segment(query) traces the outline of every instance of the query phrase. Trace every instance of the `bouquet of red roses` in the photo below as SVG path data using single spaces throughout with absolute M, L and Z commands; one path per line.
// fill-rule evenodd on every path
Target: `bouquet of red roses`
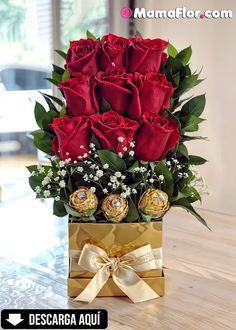
M 191 204 L 200 199 L 204 185 L 194 166 L 205 163 L 205 159 L 194 155 L 189 155 L 185 142 L 204 138 L 190 133 L 198 130 L 205 104 L 205 95 L 200 95 L 183 99 L 182 95 L 201 82 L 198 72 L 193 74 L 188 64 L 192 53 L 191 46 L 179 52 L 169 43 L 160 39 L 145 39 L 139 34 L 131 38 L 125 38 L 110 34 L 103 36 L 101 40 L 88 32 L 87 39 L 71 41 L 68 52 L 57 51 L 66 61 L 64 68 L 54 65 L 52 75 L 48 80 L 58 87 L 62 95 L 62 99 L 51 95 L 43 94 L 48 106 L 47 110 L 37 102 L 35 108 L 35 118 L 40 129 L 32 133 L 35 146 L 47 154 L 50 164 L 41 164 L 27 167 L 31 174 L 29 181 L 38 198 L 54 198 L 54 214 L 58 216 L 71 215 L 74 221 L 111 222 L 130 222 L 159 220 L 171 206 L 179 206 L 190 212 L 202 223 L 207 226 L 203 218 L 196 212 Z

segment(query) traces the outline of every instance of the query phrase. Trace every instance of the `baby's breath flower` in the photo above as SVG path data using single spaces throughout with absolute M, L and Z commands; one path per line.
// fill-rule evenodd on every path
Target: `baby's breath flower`
M 120 195 L 121 197 L 126 198 L 127 196 L 128 195 L 124 192 L 123 191 Z
M 62 188 L 65 188 L 66 185 L 64 180 L 62 180 L 59 182 L 59 186 Z
M 89 173 L 89 178 L 93 179 L 94 175 L 91 173 L 90 175 Z
M 167 166 L 171 166 L 171 162 L 169 161 L 167 161 L 166 164 Z
M 96 176 L 99 178 L 103 176 L 103 171 L 101 170 L 97 170 L 96 172 Z
M 34 171 L 32 171 L 31 174 L 33 176 L 35 176 L 36 172 Z
M 105 163 L 103 166 L 104 169 L 108 169 L 109 168 L 109 164 Z
M 59 195 L 58 197 L 57 195 L 55 198 L 55 201 L 59 201 L 60 199 Z
M 122 143 L 123 141 L 124 143 L 124 138 L 122 137 L 118 137 L 117 140 Z
M 107 194 L 108 193 L 108 189 L 106 188 L 104 188 L 103 191 L 104 194 Z
M 118 155 L 121 159 L 123 156 L 124 155 L 120 152 L 119 151 Z
M 151 177 L 149 180 L 150 183 L 153 183 L 154 181 L 153 177 L 152 179 Z
M 111 181 L 110 183 L 109 181 L 108 186 L 110 186 L 111 188 L 112 184 Z
M 45 190 L 44 193 L 43 193 L 45 198 L 49 197 L 50 195 L 50 191 L 49 190 Z
M 183 173 L 181 172 L 179 172 L 178 175 L 179 178 L 183 177 Z
M 135 142 L 133 141 L 130 142 L 130 147 L 133 148 L 135 147 Z
M 130 149 L 129 154 L 132 158 L 134 156 L 134 152 L 135 151 L 131 150 Z
M 51 187 L 50 183 L 48 186 L 47 184 L 47 188 L 50 189 Z
M 67 174 L 66 170 L 62 169 L 60 172 L 61 175 L 64 176 Z
M 111 182 L 113 183 L 117 181 L 117 177 L 115 176 L 111 176 L 110 179 Z
M 118 178 L 120 178 L 122 175 L 122 173 L 118 171 L 113 174 Z
M 160 181 L 164 181 L 164 176 L 163 175 L 159 175 L 158 178 Z
M 48 173 L 47 174 L 48 177 L 52 177 L 53 176 L 53 172 L 52 169 L 49 169 Z
M 177 165 L 177 169 L 181 169 L 183 167 L 181 165 Z
M 184 173 L 184 178 L 188 178 L 189 177 L 188 173 Z
M 126 176 L 125 175 L 121 175 L 121 179 L 124 180 L 126 179 Z
M 95 149 L 95 144 L 91 142 L 90 144 L 90 148 Z
M 50 181 L 50 178 L 47 176 L 43 179 L 42 184 L 43 186 L 47 185 Z
M 96 176 L 94 176 L 93 180 L 96 181 L 98 181 L 100 179 Z
M 58 176 L 54 178 L 54 181 L 58 181 L 59 180 L 59 176 Z
M 137 190 L 134 188 L 133 187 L 132 192 L 133 194 L 137 194 Z
M 84 153 L 83 156 L 83 158 L 87 158 L 88 157 L 88 153 Z
M 56 160 L 56 156 L 52 156 L 50 159 L 52 160 L 50 161 L 55 161 Z
M 40 174 L 44 173 L 45 171 L 44 167 L 42 165 L 38 165 L 37 168 Z
M 80 145 L 80 149 L 84 149 L 84 145 Z
M 41 191 L 41 188 L 38 186 L 36 186 L 35 191 L 38 195 Z
M 95 193 L 96 189 L 96 187 L 92 187 L 90 188 L 91 192 Z
M 127 152 L 126 151 L 129 149 L 127 147 L 123 147 L 123 151 Z
M 83 172 L 83 167 L 79 166 L 77 168 L 78 173 L 79 172 Z

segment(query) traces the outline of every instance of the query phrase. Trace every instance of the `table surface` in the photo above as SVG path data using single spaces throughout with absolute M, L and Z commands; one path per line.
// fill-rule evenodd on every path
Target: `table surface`
M 6 239 L 0 248 L 0 309 L 9 308 L 104 308 L 108 310 L 109 318 L 109 330 L 131 329 L 186 330 L 213 330 L 236 329 L 236 237 L 235 233 L 236 223 L 235 217 L 216 214 L 205 211 L 200 211 L 207 221 L 213 232 L 207 230 L 188 214 L 178 209 L 172 209 L 164 220 L 164 261 L 166 281 L 166 296 L 155 300 L 136 304 L 131 303 L 129 299 L 124 297 L 110 298 L 97 298 L 89 305 L 76 302 L 66 296 L 66 287 L 67 257 L 65 252 L 67 248 L 66 237 L 66 224 L 64 220 L 53 219 L 57 231 L 43 219 L 51 219 L 47 212 L 41 213 L 41 223 L 38 228 L 45 226 L 38 234 L 38 238 L 33 238 L 24 245 L 23 241 L 30 237 L 37 228 L 29 222 L 20 225 L 27 227 L 26 231 L 20 229 L 19 219 L 12 218 L 17 230 L 13 236 L 14 243 Z M 47 251 L 40 254 L 39 252 L 49 239 L 52 243 L 52 237 L 46 235 L 44 230 L 48 227 L 49 232 L 57 233 L 56 240 Z M 4 236 L 8 236 L 6 230 L 12 229 L 12 222 L 8 228 L 5 222 L 5 228 L 0 223 L 0 233 L 5 230 Z M 28 253 L 35 254 L 38 247 L 38 258 L 21 258 Z M 32 211 L 28 211 L 21 200 L 21 208 L 32 218 Z M 35 201 L 39 210 L 44 209 L 39 201 Z M 33 245 L 29 252 L 28 244 Z M 21 252 L 14 254 L 18 248 Z M 4 237 L 0 235 L 0 243 Z M 17 207 L 15 211 L 17 215 Z M 27 249 L 23 246 L 27 245 Z

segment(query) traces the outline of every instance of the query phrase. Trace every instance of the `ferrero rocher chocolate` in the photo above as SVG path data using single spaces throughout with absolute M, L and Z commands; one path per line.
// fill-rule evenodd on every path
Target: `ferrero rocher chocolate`
M 170 205 L 168 199 L 168 195 L 164 192 L 160 190 L 156 189 L 149 189 L 144 192 L 139 201 L 139 209 L 145 214 L 149 215 L 153 218 L 158 218 L 162 217 L 167 210 L 168 210 Z
M 126 216 L 128 212 L 128 203 L 126 199 L 117 194 L 114 194 L 107 196 L 104 200 L 102 204 L 102 209 L 108 221 L 110 221 L 116 223 L 121 222 Z
M 96 211 L 98 203 L 98 200 L 96 196 L 89 188 L 81 186 L 82 187 L 78 187 L 78 189 L 70 195 L 70 206 L 74 208 L 81 216 L 86 216 L 86 217 L 91 215 Z

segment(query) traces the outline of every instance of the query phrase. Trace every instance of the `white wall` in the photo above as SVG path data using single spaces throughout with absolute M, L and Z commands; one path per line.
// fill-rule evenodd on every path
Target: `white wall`
M 187 1 L 171 0 L 158 0 L 160 1 L 148 0 L 144 1 L 138 0 L 138 7 L 144 7 L 147 9 L 173 9 L 177 7 L 184 6 L 189 9 L 229 9 L 233 10 L 233 18 L 229 19 L 200 19 L 196 20 L 186 19 L 153 19 L 137 20 L 138 30 L 142 31 L 143 36 L 152 38 L 159 37 L 169 40 L 180 50 L 192 44 L 193 54 L 191 62 L 191 67 L 195 69 L 199 69 L 203 66 L 202 76 L 207 78 L 204 82 L 195 88 L 194 95 L 207 92 L 207 103 L 204 117 L 208 120 L 202 124 L 200 134 L 209 137 L 210 142 L 198 141 L 189 143 L 191 153 L 198 154 L 208 159 L 209 163 L 200 167 L 201 173 L 206 179 L 212 194 L 204 198 L 203 203 L 204 208 L 220 212 L 236 215 L 236 150 L 235 146 L 236 138 L 236 90 L 235 86 L 236 76 L 236 1 L 232 0 L 204 0 Z

